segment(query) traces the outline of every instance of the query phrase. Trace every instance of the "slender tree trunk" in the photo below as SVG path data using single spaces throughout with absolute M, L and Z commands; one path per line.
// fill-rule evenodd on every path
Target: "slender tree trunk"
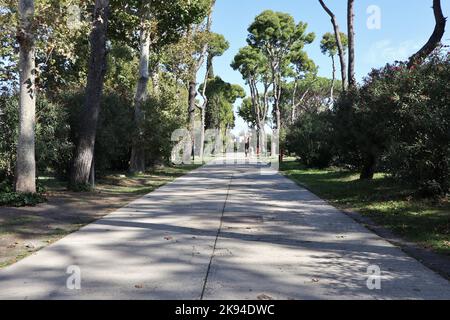
M 89 181 L 90 179 L 90 185 L 92 189 L 95 189 L 95 171 L 95 155 L 92 159 L 92 162 L 91 167 Z
M 435 29 L 427 43 L 415 54 L 410 58 L 408 64 L 408 69 L 415 65 L 419 64 L 431 54 L 439 45 L 445 32 L 446 24 L 446 19 L 443 14 L 442 10 L 441 1 L 439 0 L 433 0 L 433 9 L 436 22 Z
M 139 75 L 134 104 L 134 119 L 136 127 L 138 131 L 137 136 L 134 137 L 130 162 L 130 172 L 136 173 L 145 171 L 146 164 L 145 151 L 143 139 L 144 132 L 143 131 L 143 127 L 144 113 L 142 109 L 142 105 L 147 100 L 148 94 L 149 70 L 150 42 L 151 43 L 150 33 L 144 24 L 140 36 L 140 56 Z
M 195 102 L 197 94 L 196 85 L 197 87 L 196 79 L 196 75 L 192 75 L 195 77 L 189 81 L 189 86 L 188 105 L 189 103 L 188 110 L 188 121 L 189 131 L 191 135 L 192 147 L 192 156 L 194 160 L 195 158 L 195 118 L 196 104 Z
M 355 16 L 354 11 L 354 0 L 348 0 L 347 20 L 348 26 L 348 38 L 349 62 L 348 75 L 349 87 L 352 88 L 356 86 L 355 69 L 355 41 L 354 20 Z
M 15 188 L 16 192 L 25 193 L 36 193 L 35 138 L 35 118 L 36 98 L 35 75 L 35 49 L 33 21 L 34 19 L 34 0 L 20 0 L 19 4 L 20 24 L 18 32 L 18 40 L 20 47 L 19 67 L 20 79 L 20 103 L 19 126 L 19 135 L 17 149 L 16 171 Z
M 205 135 L 205 127 L 206 109 L 204 105 L 201 109 L 201 123 L 200 142 L 200 157 L 203 164 L 204 158 L 203 160 L 204 154 Z
M 107 50 L 106 46 L 107 38 L 107 28 L 109 16 L 109 0 L 95 0 L 94 17 L 90 39 L 91 54 L 90 55 L 88 75 L 83 113 L 81 117 L 80 133 L 72 168 L 70 183 L 72 188 L 76 189 L 81 185 L 88 185 L 90 172 L 95 144 L 97 125 L 101 105 L 100 105 L 106 69 L 106 62 Z
M 281 83 L 281 70 L 276 70 L 279 68 L 273 68 L 274 78 L 274 84 L 273 88 L 274 94 L 274 111 L 276 123 L 276 130 L 274 128 L 271 143 L 271 158 L 277 153 L 275 141 L 274 142 L 275 138 L 280 136 L 280 134 L 282 127 L 281 116 L 280 103 L 282 90 Z M 280 159 L 281 161 L 281 156 Z
M 335 59 L 334 55 L 331 55 L 332 63 L 332 80 L 330 92 L 330 104 L 331 106 L 334 102 L 334 88 L 336 80 L 336 66 Z
M 282 126 L 281 119 L 281 113 L 279 109 L 276 112 L 277 126 L 276 130 L 273 133 L 273 137 L 271 143 L 271 156 L 272 156 L 278 152 L 279 156 L 279 161 L 281 162 L 282 160 L 281 153 L 279 149 L 279 141 L 281 130 L 281 124 Z M 278 139 L 278 151 L 277 148 L 277 144 L 275 143 Z
M 298 83 L 296 78 L 294 81 L 294 88 L 292 98 L 292 102 L 291 119 L 291 124 L 294 124 L 296 119 L 296 96 L 298 87 Z
M 337 22 L 337 19 L 335 15 L 326 5 L 323 0 L 319 0 L 319 1 L 323 8 L 327 13 L 330 16 L 331 20 L 334 30 L 336 42 L 338 48 L 338 52 L 339 56 L 341 69 L 342 87 L 343 91 L 346 91 L 347 87 L 347 68 L 345 60 L 345 54 L 344 47 L 342 43 L 341 34 L 339 26 Z
M 210 70 L 211 69 L 207 68 L 204 80 L 203 85 L 202 91 L 200 93 L 203 99 L 203 103 L 200 109 L 201 109 L 201 122 L 200 143 L 200 157 L 203 164 L 204 150 L 205 139 L 206 117 L 206 113 L 208 105 L 208 98 L 206 94 L 207 87 L 208 83 L 208 81 L 210 78 Z M 208 53 L 208 59 L 210 67 L 212 67 L 213 58 L 210 53 L 209 55 Z
M 195 66 L 192 72 L 192 78 L 189 83 L 189 98 L 188 104 L 189 124 L 188 124 L 191 135 L 192 143 L 192 157 L 195 161 L 195 148 L 196 150 L 195 141 L 195 117 L 196 105 L 195 100 L 197 95 L 196 88 L 197 84 L 196 82 L 197 78 L 197 74 L 204 62 L 208 51 L 209 45 L 207 42 L 203 47 L 199 57 Z M 206 24 L 206 31 L 209 32 L 211 28 L 212 24 L 212 15 L 216 0 L 212 0 L 207 19 Z M 202 134 L 204 138 L 204 123 L 202 123 L 203 127 L 201 129 Z M 208 69 L 207 71 L 206 80 L 208 77 Z M 203 148 L 203 144 L 199 149 L 202 150 Z

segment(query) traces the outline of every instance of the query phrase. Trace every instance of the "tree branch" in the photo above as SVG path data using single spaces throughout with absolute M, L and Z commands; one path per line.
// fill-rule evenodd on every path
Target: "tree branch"
M 435 29 L 427 43 L 415 54 L 410 58 L 408 64 L 408 68 L 410 68 L 417 64 L 421 64 L 439 45 L 445 32 L 446 23 L 447 19 L 443 14 L 440 0 L 433 0 L 433 9 L 436 22 Z

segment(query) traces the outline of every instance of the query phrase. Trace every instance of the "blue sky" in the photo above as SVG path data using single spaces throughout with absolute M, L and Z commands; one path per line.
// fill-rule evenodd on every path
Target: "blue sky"
M 434 28 L 434 19 L 431 0 L 357 0 L 355 9 L 356 17 L 356 67 L 357 77 L 360 81 L 372 68 L 379 67 L 396 60 L 404 60 L 419 49 L 429 38 Z M 215 73 L 223 78 L 227 82 L 245 85 L 240 74 L 229 67 L 234 56 L 240 48 L 246 45 L 247 28 L 258 14 L 267 9 L 289 13 L 298 21 L 307 22 L 309 26 L 308 31 L 316 33 L 316 41 L 305 49 L 320 68 L 319 75 L 330 77 L 331 73 L 330 59 L 320 53 L 320 39 L 324 33 L 332 31 L 332 26 L 329 18 L 324 11 L 317 0 L 217 0 L 213 18 L 213 31 L 224 35 L 230 43 L 230 48 L 223 56 L 216 59 L 215 64 Z M 346 31 L 346 0 L 326 0 L 329 6 L 336 14 L 342 31 Z M 381 28 L 377 30 L 370 30 L 367 26 L 368 17 L 367 10 L 370 5 L 377 5 L 381 10 Z M 445 16 L 450 16 L 450 1 L 443 1 L 443 8 Z M 448 30 L 444 37 L 445 43 L 450 43 L 450 33 Z M 244 127 L 240 119 L 237 124 L 239 129 Z

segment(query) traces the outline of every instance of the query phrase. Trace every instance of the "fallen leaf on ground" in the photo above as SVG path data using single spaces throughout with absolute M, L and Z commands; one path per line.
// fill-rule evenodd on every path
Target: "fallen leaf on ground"
M 273 298 L 265 294 L 260 294 L 262 295 L 258 295 L 257 298 L 259 300 L 274 300 Z

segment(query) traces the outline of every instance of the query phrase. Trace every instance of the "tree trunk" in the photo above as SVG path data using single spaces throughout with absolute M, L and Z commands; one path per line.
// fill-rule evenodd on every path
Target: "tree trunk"
M 361 180 L 372 180 L 375 174 L 377 158 L 375 154 L 374 153 L 371 153 L 367 154 L 365 159 L 360 177 Z
M 78 189 L 80 185 L 88 185 L 90 172 L 95 144 L 97 124 L 101 105 L 100 104 L 106 70 L 106 62 L 107 50 L 106 46 L 107 38 L 107 29 L 109 14 L 109 0 L 96 0 L 94 10 L 94 19 L 90 39 L 91 54 L 90 55 L 88 75 L 85 97 L 84 108 L 81 118 L 80 132 L 73 163 L 70 182 L 72 188 Z
M 277 152 L 275 143 L 273 138 L 276 137 L 274 136 L 279 137 L 282 127 L 281 117 L 280 102 L 282 90 L 281 85 L 281 73 L 279 70 L 278 76 L 275 76 L 275 81 L 277 82 L 274 86 L 274 95 L 275 95 L 274 99 L 275 101 L 274 110 L 276 122 L 276 130 L 273 131 L 273 134 L 271 144 L 271 157 L 273 157 Z
M 408 68 L 410 68 L 415 65 L 419 64 L 431 54 L 439 45 L 445 32 L 446 23 L 446 19 L 443 14 L 440 0 L 433 0 L 433 9 L 436 22 L 435 29 L 427 43 L 415 54 L 409 59 Z
M 356 86 L 355 69 L 355 41 L 354 20 L 355 16 L 354 11 L 354 0 L 348 0 L 347 20 L 348 26 L 348 40 L 349 60 L 349 64 L 348 75 L 349 87 L 352 88 Z
M 191 135 L 192 147 L 192 156 L 195 161 L 195 118 L 196 104 L 195 102 L 197 94 L 195 77 L 189 82 L 188 111 L 188 121 L 189 131 Z
M 205 135 L 205 126 L 206 110 L 205 105 L 202 109 L 201 107 L 201 123 L 200 142 L 200 157 L 203 164 L 204 158 L 203 160 L 204 154 Z
M 20 79 L 20 103 L 19 126 L 19 133 L 17 149 L 15 191 L 22 193 L 36 193 L 35 138 L 35 118 L 36 98 L 35 75 L 35 49 L 33 20 L 34 20 L 34 0 L 19 0 L 20 25 L 18 32 L 18 40 L 20 47 L 19 67 Z
M 294 81 L 294 86 L 292 98 L 292 102 L 291 119 L 291 124 L 294 124 L 296 119 L 296 96 L 298 87 L 298 83 L 296 78 Z
M 89 177 L 91 189 L 94 190 L 95 188 L 95 156 L 94 154 L 94 158 L 93 156 L 92 161 L 90 173 L 90 177 Z
M 208 52 L 209 44 L 205 43 L 198 59 L 196 65 L 192 71 L 192 78 L 189 82 L 189 98 L 188 104 L 189 124 L 188 124 L 191 135 L 192 143 L 192 159 L 195 160 L 195 152 L 196 148 L 195 143 L 195 117 L 196 105 L 195 100 L 197 95 L 196 86 L 197 85 L 196 81 L 198 72 L 202 66 L 204 62 Z M 212 22 L 212 15 L 216 0 L 212 0 L 206 24 L 206 31 L 209 32 L 211 28 Z M 204 126 L 201 130 L 204 137 Z M 208 69 L 205 78 L 208 79 Z M 202 145 L 199 149 L 203 149 Z M 204 125 L 204 123 L 201 124 Z
M 282 159 L 281 154 L 280 155 L 279 142 L 280 136 L 282 123 L 281 122 L 281 112 L 279 108 L 276 112 L 277 125 L 277 129 L 275 130 L 272 137 L 278 140 L 278 151 L 277 148 L 277 143 L 276 145 L 274 139 L 272 139 L 271 146 L 272 148 L 271 153 L 272 151 L 272 156 L 278 152 L 279 156 L 279 160 L 281 163 Z
M 136 127 L 138 131 L 137 136 L 135 136 L 133 140 L 131 157 L 130 162 L 130 172 L 135 173 L 140 172 L 144 172 L 146 166 L 145 151 L 143 139 L 144 132 L 143 131 L 143 127 L 144 113 L 142 109 L 142 105 L 147 100 L 148 94 L 149 70 L 150 43 L 151 41 L 150 34 L 145 25 L 143 25 L 140 37 L 140 55 L 139 76 L 134 103 L 135 107 L 134 114 L 134 119 Z
M 336 66 L 335 59 L 334 55 L 331 55 L 332 61 L 332 80 L 330 92 L 330 106 L 332 106 L 334 102 L 334 88 L 336 80 Z
M 207 62 L 208 78 L 209 79 L 214 79 L 215 75 L 214 74 L 214 69 L 213 62 L 214 56 L 213 56 L 210 54 L 208 54 Z
M 341 70 L 342 86 L 343 91 L 345 92 L 347 88 L 347 68 L 345 60 L 345 53 L 340 34 L 341 35 L 339 26 L 337 22 L 337 19 L 333 12 L 327 7 L 323 0 L 319 0 L 319 1 L 323 8 L 328 14 L 330 16 L 331 20 L 334 30 L 336 42 L 338 49 L 338 54 L 339 54 Z

